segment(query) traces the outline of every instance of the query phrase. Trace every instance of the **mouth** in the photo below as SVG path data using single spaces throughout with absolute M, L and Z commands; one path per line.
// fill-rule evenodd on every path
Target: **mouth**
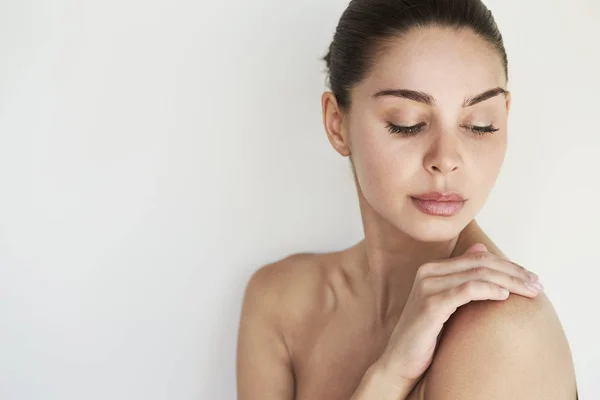
M 428 215 L 448 217 L 458 214 L 463 207 L 466 201 L 461 197 L 462 200 L 431 200 L 414 197 L 411 197 L 412 202 L 419 210 Z M 457 197 L 452 197 L 450 198 L 457 199 Z
M 450 202 L 464 202 L 465 198 L 463 196 L 456 192 L 440 193 L 442 192 L 431 192 L 413 196 L 411 197 L 421 200 L 429 201 Z

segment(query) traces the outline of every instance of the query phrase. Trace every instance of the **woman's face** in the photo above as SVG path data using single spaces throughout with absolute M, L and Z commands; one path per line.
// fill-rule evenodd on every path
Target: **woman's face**
M 509 94 L 499 93 L 481 101 L 471 101 L 487 91 L 505 87 L 506 81 L 500 55 L 490 44 L 469 31 L 458 32 L 450 29 L 430 27 L 414 31 L 390 43 L 388 50 L 378 58 L 368 77 L 355 87 L 351 95 L 352 107 L 342 124 L 360 188 L 370 207 L 394 226 L 420 241 L 437 241 L 452 240 L 474 218 L 485 202 L 499 174 L 507 146 L 507 117 L 510 100 Z M 452 216 L 434 216 L 421 211 L 411 197 L 432 191 L 457 192 L 467 199 L 459 213 Z M 398 89 L 418 92 L 406 92 L 402 95 L 374 95 L 379 92 Z M 393 133 L 394 126 L 415 127 L 409 134 Z M 485 132 L 491 126 L 493 133 Z

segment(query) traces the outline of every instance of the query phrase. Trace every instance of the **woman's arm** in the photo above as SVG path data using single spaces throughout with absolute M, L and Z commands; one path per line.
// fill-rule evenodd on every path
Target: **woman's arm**
M 369 400 L 373 399 L 384 400 L 407 400 L 409 395 L 415 386 L 416 381 L 411 381 L 395 378 L 389 372 L 386 367 L 376 362 L 367 370 L 350 400 Z
M 556 312 L 545 294 L 541 293 L 534 300 L 513 294 L 502 303 L 488 302 L 473 302 L 460 307 L 445 325 L 433 363 L 428 371 L 425 389 L 425 398 L 429 400 L 478 399 L 483 398 L 492 400 L 513 398 L 570 400 L 576 398 L 576 382 L 573 362 L 569 346 Z M 483 243 L 493 255 L 508 259 L 473 220 L 461 233 L 451 257 L 464 253 L 465 249 L 476 243 Z
M 433 362 L 428 372 L 425 394 L 426 400 L 466 400 L 475 399 L 498 400 L 512 399 L 545 400 L 574 400 L 576 396 L 576 379 L 570 349 L 556 313 L 547 297 L 543 293 L 533 299 L 513 295 L 503 302 L 472 302 L 458 309 L 446 324 Z

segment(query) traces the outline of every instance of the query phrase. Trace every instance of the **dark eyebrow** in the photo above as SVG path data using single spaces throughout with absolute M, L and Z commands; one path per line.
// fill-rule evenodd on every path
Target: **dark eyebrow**
M 392 96 L 404 98 L 422 103 L 431 106 L 435 106 L 435 97 L 423 92 L 405 89 L 390 89 L 388 90 L 383 90 L 376 93 L 371 97 L 376 98 L 386 96 Z M 501 94 L 507 94 L 506 90 L 500 87 L 498 87 L 486 91 L 477 95 L 465 98 L 462 105 L 463 108 L 471 106 Z

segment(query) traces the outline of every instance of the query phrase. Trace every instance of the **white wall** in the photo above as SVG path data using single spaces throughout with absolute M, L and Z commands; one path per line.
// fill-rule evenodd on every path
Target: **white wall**
M 320 96 L 325 87 L 324 65 L 321 61 L 347 0 L 258 1 L 127 0 L 0 1 L 0 396 L 3 400 L 40 399 L 233 399 L 235 395 L 235 344 L 242 293 L 248 277 L 259 266 L 294 252 L 338 250 L 361 239 L 361 223 L 348 161 L 335 153 L 326 139 L 321 119 Z M 488 0 L 505 37 L 513 92 L 508 153 L 498 184 L 477 221 L 512 259 L 539 273 L 565 329 L 573 351 L 581 399 L 600 399 L 600 333 L 598 305 L 599 174 L 600 6 L 596 0 L 546 1 Z

